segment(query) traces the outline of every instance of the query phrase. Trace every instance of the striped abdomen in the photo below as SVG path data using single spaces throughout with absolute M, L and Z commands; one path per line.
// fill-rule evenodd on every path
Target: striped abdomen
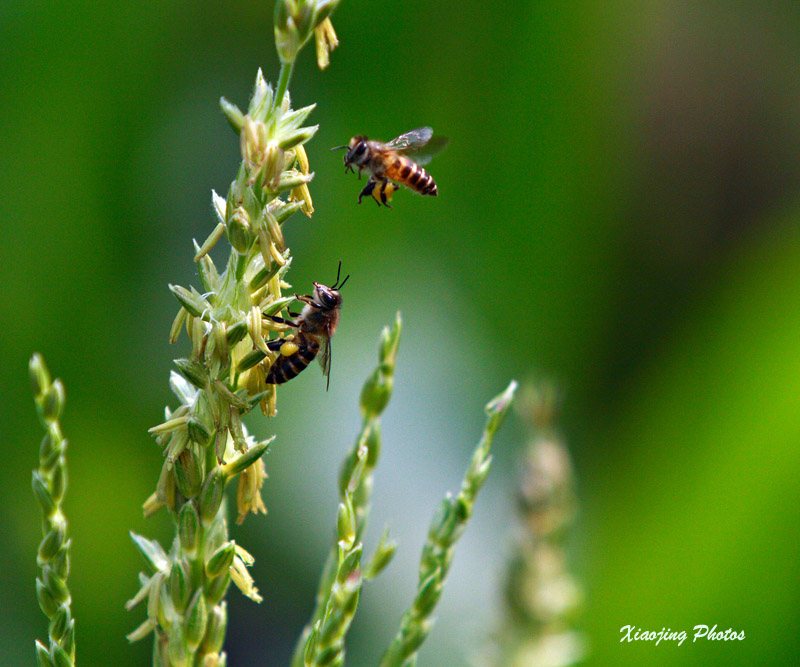
M 291 342 L 298 346 L 298 350 L 290 355 L 280 354 L 270 368 L 266 380 L 266 384 L 282 384 L 294 378 L 305 369 L 318 354 L 320 345 L 316 338 L 298 333 Z
M 438 196 L 438 190 L 433 178 L 427 171 L 407 157 L 400 155 L 396 155 L 386 169 L 385 174 L 388 179 L 404 185 L 409 188 L 421 194 L 434 196 Z

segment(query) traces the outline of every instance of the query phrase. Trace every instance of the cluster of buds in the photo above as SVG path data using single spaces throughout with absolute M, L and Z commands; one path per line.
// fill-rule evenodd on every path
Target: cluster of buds
M 141 588 L 126 606 L 130 609 L 147 599 L 147 619 L 127 637 L 133 642 L 156 632 L 155 654 L 159 665 L 225 665 L 225 654 L 221 652 L 227 619 L 224 597 L 231 581 L 246 595 L 257 602 L 261 599 L 246 569 L 254 561 L 246 551 L 229 539 L 224 507 L 224 490 L 227 483 L 239 476 L 237 497 L 240 520 L 248 512 L 266 511 L 260 496 L 260 487 L 266 475 L 262 458 L 272 441 L 255 442 L 241 422 L 241 415 L 253 406 L 241 396 L 212 381 L 203 392 L 178 373 L 173 372 L 170 385 L 182 404 L 174 411 L 167 410 L 165 422 L 150 430 L 164 450 L 165 461 L 156 492 L 144 503 L 147 515 L 166 505 L 174 518 L 177 528 L 177 537 L 169 554 L 156 542 L 134 534 L 133 538 L 149 569 L 140 575 Z M 187 377 L 201 371 L 203 365 L 195 362 Z
M 461 536 L 471 515 L 477 495 L 489 472 L 492 459 L 490 452 L 493 439 L 512 403 L 518 384 L 513 380 L 506 389 L 486 405 L 487 418 L 482 437 L 476 449 L 463 479 L 460 491 L 454 499 L 448 494 L 431 523 L 427 540 L 421 558 L 417 592 L 413 602 L 402 618 L 399 630 L 380 662 L 380 667 L 398 667 L 415 664 L 419 649 L 428 636 L 433 626 L 432 614 L 442 595 L 444 583 L 452 561 L 455 544 Z
M 318 61 L 320 68 L 324 69 L 328 64 L 328 54 L 338 43 L 329 18 L 331 13 L 340 0 L 280 0 L 276 2 L 274 22 L 275 38 L 277 50 L 282 63 L 293 63 L 299 51 L 309 40 L 314 33 L 316 38 Z
M 287 93 L 279 104 L 259 70 L 247 114 L 223 99 L 222 110 L 240 137 L 242 163 L 226 197 L 211 193 L 217 225 L 202 245 L 195 242 L 195 260 L 203 291 L 174 285 L 169 287 L 181 305 L 169 335 L 174 343 L 185 328 L 192 346 L 189 355 L 176 361 L 170 385 L 180 405 L 165 412 L 165 421 L 149 430 L 165 456 L 155 492 L 143 503 L 146 517 L 165 507 L 175 521 L 177 536 L 170 551 L 136 534 L 133 539 L 149 567 L 140 576 L 141 588 L 128 604 L 129 609 L 146 600 L 147 618 L 128 638 L 134 642 L 154 632 L 156 664 L 175 666 L 201 664 L 209 667 L 226 664 L 222 649 L 226 623 L 225 594 L 231 582 L 255 602 L 261 599 L 246 569 L 254 561 L 246 551 L 229 539 L 223 491 L 228 483 L 238 479 L 236 498 L 239 523 L 250 513 L 266 512 L 260 492 L 266 473 L 262 458 L 272 441 L 255 442 L 241 420 L 256 406 L 272 417 L 276 412 L 275 386 L 266 384 L 267 373 L 276 353 L 266 348 L 269 337 L 280 337 L 288 327 L 271 320 L 294 299 L 282 296 L 291 259 L 281 226 L 297 210 L 312 215 L 313 207 L 307 185 L 312 177 L 303 145 L 318 129 L 302 125 L 314 106 L 292 111 Z M 219 271 L 208 253 L 224 236 L 231 246 L 226 269 Z
M 372 557 L 365 567 L 361 566 L 363 550 L 362 538 L 368 518 L 374 469 L 379 457 L 381 440 L 380 417 L 391 396 L 395 363 L 402 327 L 399 313 L 392 328 L 385 327 L 381 335 L 378 366 L 364 385 L 361 398 L 363 421 L 360 433 L 344 462 L 340 476 L 340 501 L 337 512 L 336 537 L 318 590 L 316 607 L 296 646 L 290 667 L 343 665 L 345 653 L 345 638 L 354 617 L 363 583 L 377 576 L 391 561 L 396 550 L 396 544 L 385 531 Z
M 316 105 L 312 105 L 296 110 L 291 109 L 290 96 L 286 92 L 280 101 L 259 70 L 253 96 L 245 115 L 234 105 L 222 97 L 221 107 L 232 127 L 239 133 L 242 163 L 239 173 L 229 192 L 228 203 L 233 203 L 229 216 L 241 205 L 258 227 L 257 219 L 265 204 L 287 191 L 306 204 L 305 214 L 310 215 L 313 210 L 307 186 L 314 176 L 309 170 L 308 159 L 303 145 L 313 137 L 319 126 L 303 126 L 304 122 Z M 297 197 L 295 191 L 303 188 L 304 196 Z
M 41 355 L 36 354 L 30 359 L 29 368 L 37 410 L 45 432 L 40 448 L 39 467 L 33 471 L 32 488 L 43 514 L 43 537 L 37 553 L 37 561 L 43 574 L 36 582 L 36 591 L 40 607 L 49 620 L 49 644 L 36 641 L 37 662 L 40 667 L 71 666 L 75 664 L 75 630 L 71 607 L 71 596 L 67 583 L 70 566 L 70 540 L 67 536 L 67 521 L 61 507 L 67 484 L 66 461 L 65 457 L 67 442 L 61 433 L 60 419 L 65 403 L 64 387 L 60 380 L 52 381 Z
M 560 397 L 554 385 L 543 384 L 525 386 L 519 409 L 531 432 L 523 453 L 524 465 L 519 497 L 522 523 L 510 565 L 505 595 L 507 617 L 485 661 L 489 664 L 516 667 L 529 664 L 574 665 L 582 662 L 586 654 L 586 643 L 583 635 L 574 628 L 583 603 L 582 592 L 570 570 L 567 557 L 567 542 L 577 514 L 577 501 L 573 468 L 566 445 L 556 426 Z

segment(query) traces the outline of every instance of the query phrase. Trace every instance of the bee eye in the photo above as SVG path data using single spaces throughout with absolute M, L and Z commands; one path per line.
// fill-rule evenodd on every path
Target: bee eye
M 359 156 L 363 154 L 364 153 L 366 149 L 366 145 L 364 142 L 360 142 L 356 147 L 354 151 L 354 154 Z
M 331 293 L 327 292 L 320 292 L 320 299 L 325 307 L 334 307 L 337 302 L 335 298 Z

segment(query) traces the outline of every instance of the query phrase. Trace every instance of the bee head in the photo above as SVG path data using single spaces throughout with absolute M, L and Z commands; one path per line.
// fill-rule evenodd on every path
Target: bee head
M 334 288 L 314 282 L 314 302 L 323 308 L 329 310 L 341 306 L 342 300 L 339 292 Z
M 339 281 L 341 273 L 341 259 L 338 268 L 336 282 L 330 287 L 313 281 L 314 289 L 314 301 L 318 304 L 327 309 L 332 309 L 341 306 L 342 300 L 338 290 L 342 288 L 349 278 L 349 273 L 341 283 Z
M 368 153 L 367 138 L 363 136 L 355 136 L 350 141 L 344 157 L 344 163 L 346 167 L 350 166 L 352 164 L 360 165 L 365 163 L 368 158 Z

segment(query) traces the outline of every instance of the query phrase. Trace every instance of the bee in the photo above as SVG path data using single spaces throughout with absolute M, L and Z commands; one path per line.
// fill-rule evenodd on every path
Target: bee
M 356 136 L 351 139 L 348 145 L 337 147 L 331 150 L 348 149 L 344 156 L 345 172 L 354 170 L 353 165 L 358 166 L 359 179 L 362 171 L 366 169 L 370 175 L 369 181 L 359 195 L 358 202 L 365 196 L 372 196 L 378 204 L 391 208 L 388 203 L 399 184 L 424 195 L 438 196 L 438 188 L 433 178 L 421 165 L 425 164 L 446 146 L 448 139 L 441 137 L 432 140 L 433 130 L 429 127 L 423 127 L 408 132 L 399 136 L 387 143 L 368 139 L 363 136 Z M 410 153 L 417 153 L 414 160 L 406 156 Z
M 285 324 L 297 330 L 291 337 L 267 341 L 268 349 L 281 352 L 270 368 L 266 380 L 266 384 L 282 384 L 294 378 L 306 368 L 322 350 L 319 360 L 329 389 L 332 356 L 331 339 L 337 329 L 342 301 L 339 291 L 349 279 L 349 273 L 340 284 L 341 260 L 334 285 L 328 286 L 315 282 L 313 295 L 295 295 L 296 299 L 305 303 L 301 313 L 288 313 L 294 320 L 270 316 L 273 321 Z

